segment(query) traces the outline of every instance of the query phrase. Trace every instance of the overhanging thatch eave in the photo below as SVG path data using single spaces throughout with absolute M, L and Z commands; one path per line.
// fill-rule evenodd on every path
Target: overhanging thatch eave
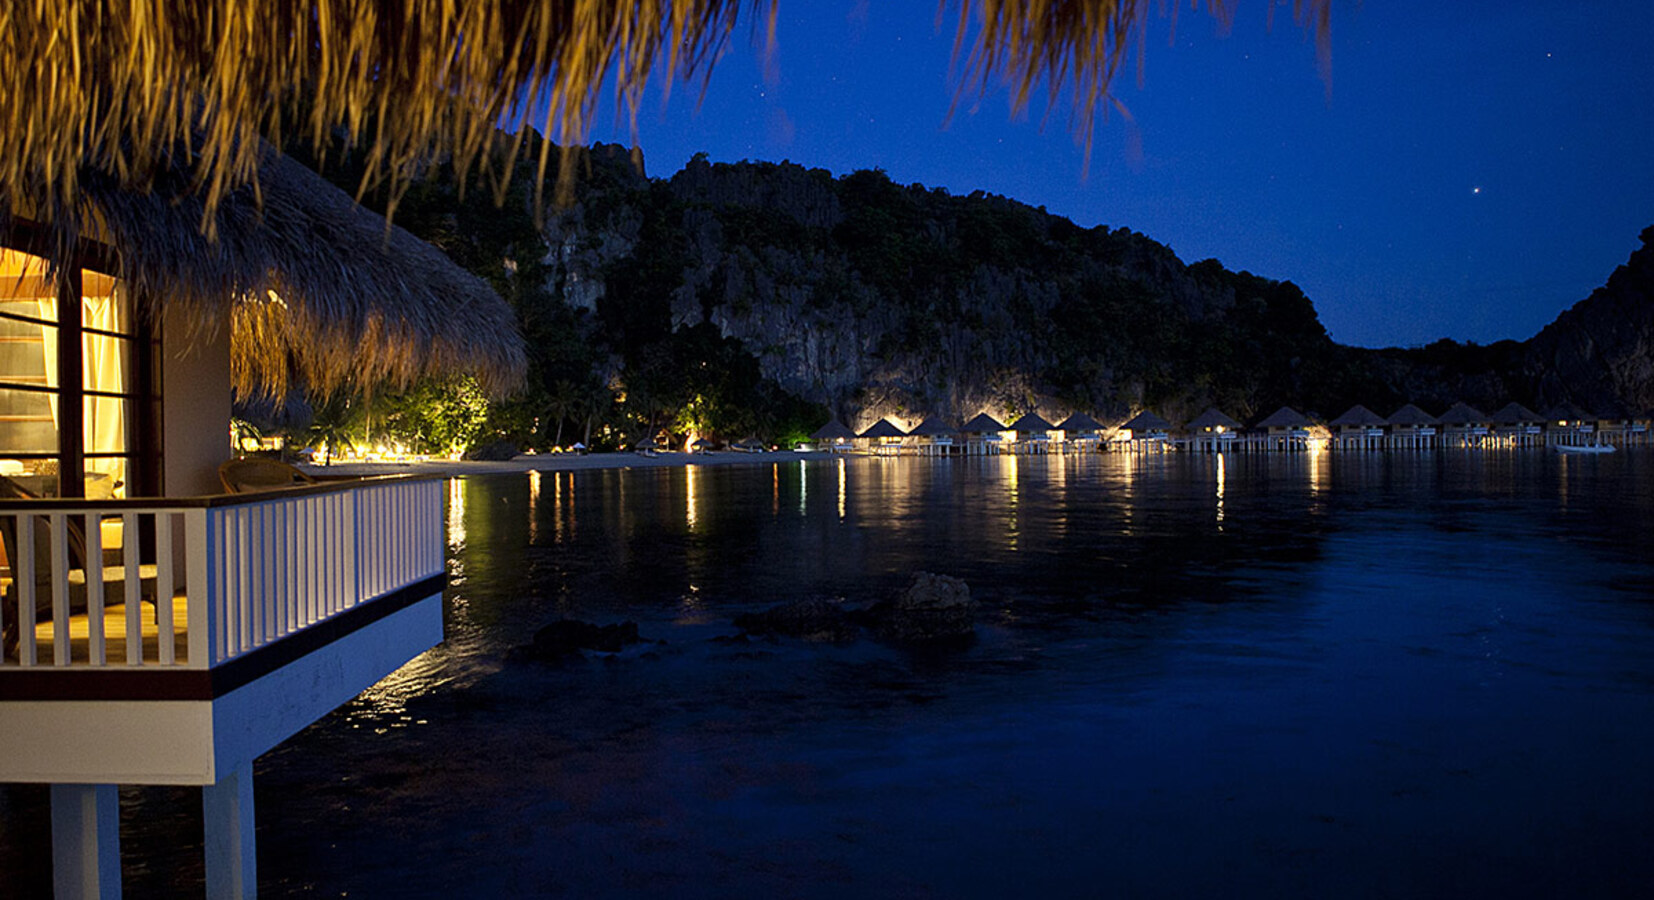
M 207 336 L 229 327 L 232 335 L 232 378 L 241 396 L 280 394 L 295 380 L 320 391 L 385 384 L 403 387 L 422 377 L 473 373 L 486 391 L 498 395 L 515 388 L 522 380 L 527 358 L 512 310 L 483 282 L 451 262 L 441 252 L 355 203 L 350 197 L 298 163 L 271 152 L 261 166 L 259 183 L 231 193 L 215 212 L 210 238 L 203 230 L 203 204 L 179 174 L 161 178 L 147 191 L 122 190 L 114 179 L 89 172 L 82 183 L 84 203 L 77 215 L 51 222 L 56 265 L 65 264 L 76 236 L 93 233 L 109 245 L 116 275 L 130 286 L 161 321 L 182 319 L 188 333 Z

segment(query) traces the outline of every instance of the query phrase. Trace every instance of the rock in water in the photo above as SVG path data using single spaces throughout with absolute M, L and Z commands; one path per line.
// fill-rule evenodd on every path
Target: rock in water
M 863 615 L 869 626 L 882 638 L 899 641 L 918 641 L 957 640 L 973 635 L 977 603 L 971 598 L 968 586 L 963 580 L 954 577 L 923 572 L 914 575 L 905 591 L 897 599 L 878 604 L 865 611 Z
M 856 633 L 854 627 L 838 604 L 825 599 L 805 599 L 776 606 L 761 612 L 741 615 L 733 621 L 736 626 L 752 634 L 777 635 L 820 641 L 837 641 L 853 639 Z
M 576 620 L 563 619 L 551 623 L 537 631 L 530 646 L 524 649 L 530 657 L 544 661 L 556 661 L 579 655 L 586 650 L 618 654 L 625 646 L 641 643 L 636 623 L 631 622 L 602 626 Z

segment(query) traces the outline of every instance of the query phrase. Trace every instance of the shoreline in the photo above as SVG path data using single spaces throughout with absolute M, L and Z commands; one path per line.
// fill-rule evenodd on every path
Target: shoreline
M 421 462 L 344 462 L 329 466 L 301 462 L 297 467 L 311 475 L 346 477 L 397 474 L 441 475 L 451 477 L 471 475 L 524 473 L 536 471 L 563 471 L 729 465 L 828 460 L 861 454 L 837 454 L 824 451 L 767 451 L 751 453 L 724 451 L 697 453 L 666 451 L 654 456 L 643 456 L 633 452 L 536 454 L 500 461 L 466 461 L 436 460 Z

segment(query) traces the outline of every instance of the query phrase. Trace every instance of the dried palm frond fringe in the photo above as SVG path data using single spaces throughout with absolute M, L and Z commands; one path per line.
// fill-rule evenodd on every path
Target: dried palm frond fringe
M 527 359 L 512 309 L 481 280 L 455 265 L 440 251 L 357 204 L 351 197 L 304 167 L 264 149 L 257 182 L 230 191 L 212 214 L 215 237 L 209 238 L 199 227 L 205 200 L 187 192 L 187 175 L 163 170 L 145 193 L 123 188 L 113 176 L 84 172 L 77 210 L 51 224 L 53 269 L 73 264 L 72 247 L 77 234 L 95 234 L 112 248 L 117 272 L 159 320 L 183 325 L 187 334 L 232 329 L 232 382 L 240 396 L 282 395 L 294 380 L 316 390 L 405 386 L 423 376 L 473 371 L 485 389 L 500 394 L 520 384 Z M 6 239 L 10 217 L 0 214 L 0 242 Z
M 8 0 L 0 9 L 0 89 L 0 200 L 27 200 L 45 216 L 73 206 L 85 167 L 111 175 L 124 187 L 142 189 L 164 161 L 195 152 L 193 177 L 209 214 L 232 191 L 252 181 L 260 159 L 258 137 L 280 147 L 293 131 L 321 153 L 340 130 L 368 149 L 363 191 L 385 184 L 392 202 L 425 159 L 450 159 L 462 183 L 475 173 L 486 174 L 501 197 L 524 133 L 501 137 L 498 128 L 537 119 L 543 133 L 567 149 L 583 142 L 605 83 L 624 112 L 634 115 L 650 75 L 664 65 L 667 83 L 707 72 L 743 13 L 764 24 L 773 43 L 776 0 L 263 0 L 181 3 L 172 0 Z M 1004 77 L 1018 112 L 1042 84 L 1054 103 L 1071 90 L 1075 131 L 1089 141 L 1095 113 L 1106 108 L 1111 83 L 1151 9 L 1176 12 L 1179 0 L 940 0 L 939 15 L 957 5 L 957 53 L 969 45 L 960 91 Z M 1317 29 L 1324 61 L 1331 0 L 1292 0 L 1298 22 Z M 1190 0 L 1226 22 L 1235 0 Z M 558 182 L 565 192 L 573 172 L 565 149 Z M 541 142 L 538 175 L 543 182 L 550 144 Z M 503 139 L 504 154 L 489 153 Z

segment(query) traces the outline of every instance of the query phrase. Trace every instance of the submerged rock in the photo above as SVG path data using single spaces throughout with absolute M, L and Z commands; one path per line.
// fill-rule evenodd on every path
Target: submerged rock
M 621 652 L 626 646 L 645 643 L 639 636 L 636 622 L 630 622 L 601 626 L 577 620 L 563 619 L 552 622 L 537 631 L 531 644 L 517 648 L 513 656 L 547 662 L 556 662 L 581 657 L 586 650 L 612 654 Z
M 896 599 L 875 604 L 860 613 L 858 618 L 882 639 L 909 642 L 922 642 L 968 638 L 974 634 L 974 621 L 978 604 L 971 598 L 969 588 L 962 579 L 920 571 L 914 575 L 905 591 Z
M 736 617 L 733 624 L 751 634 L 787 636 L 819 641 L 840 641 L 853 639 L 856 635 L 855 628 L 840 605 L 825 599 L 809 599 L 790 602 L 756 613 L 746 614 Z

